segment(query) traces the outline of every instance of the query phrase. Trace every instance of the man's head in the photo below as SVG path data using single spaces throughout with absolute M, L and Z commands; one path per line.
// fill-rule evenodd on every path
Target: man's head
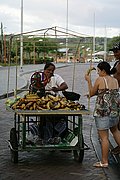
M 46 63 L 44 67 L 44 72 L 47 77 L 47 78 L 51 78 L 54 74 L 55 69 L 55 65 L 52 63 Z
M 116 43 L 113 47 L 114 48 L 109 49 L 109 51 L 113 51 L 114 55 L 116 59 L 120 60 L 120 42 Z

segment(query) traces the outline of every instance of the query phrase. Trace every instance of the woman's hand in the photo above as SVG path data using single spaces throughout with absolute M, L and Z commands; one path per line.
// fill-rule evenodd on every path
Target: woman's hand
M 91 79 L 90 75 L 86 74 L 85 75 L 85 80 L 88 82 L 92 81 L 91 80 Z
M 92 86 L 91 77 L 88 73 L 86 74 L 85 75 L 85 80 L 87 81 L 88 85 L 89 95 L 88 93 L 87 98 L 89 98 L 93 95 L 91 93 L 92 89 Z

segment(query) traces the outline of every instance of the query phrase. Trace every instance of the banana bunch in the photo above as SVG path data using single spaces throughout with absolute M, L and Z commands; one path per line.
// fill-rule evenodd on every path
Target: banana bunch
M 88 75 L 94 70 L 96 70 L 96 68 L 94 67 L 92 67 L 87 70 L 87 75 Z
M 20 99 L 20 96 L 17 96 L 17 97 L 13 99 L 11 98 L 6 100 L 5 104 L 7 104 L 5 105 L 10 107 Z
M 34 94 L 32 94 L 24 96 L 24 98 L 21 98 L 10 107 L 14 110 L 16 109 L 25 110 L 59 110 L 57 109 L 62 110 L 78 110 L 85 109 L 85 106 L 81 104 L 80 104 L 77 102 L 67 100 L 65 97 L 59 96 L 48 95 L 41 97 L 43 98 L 38 98 L 40 97 Z

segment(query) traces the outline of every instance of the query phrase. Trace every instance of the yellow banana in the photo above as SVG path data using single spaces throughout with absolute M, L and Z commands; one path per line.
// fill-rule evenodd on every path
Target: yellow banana
M 50 99 L 54 99 L 55 97 L 54 96 L 49 94 L 48 96 Z
M 47 105 L 47 109 L 51 109 L 52 105 L 53 105 L 52 101 L 48 101 L 46 107 Z
M 40 97 L 36 94 L 28 94 L 24 97 L 27 99 L 33 99 L 38 98 Z

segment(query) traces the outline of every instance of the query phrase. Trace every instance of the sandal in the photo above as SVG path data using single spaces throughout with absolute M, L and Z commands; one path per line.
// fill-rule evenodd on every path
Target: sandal
M 102 168 L 107 168 L 108 167 L 108 163 L 96 162 L 97 163 L 93 164 L 93 167 Z

